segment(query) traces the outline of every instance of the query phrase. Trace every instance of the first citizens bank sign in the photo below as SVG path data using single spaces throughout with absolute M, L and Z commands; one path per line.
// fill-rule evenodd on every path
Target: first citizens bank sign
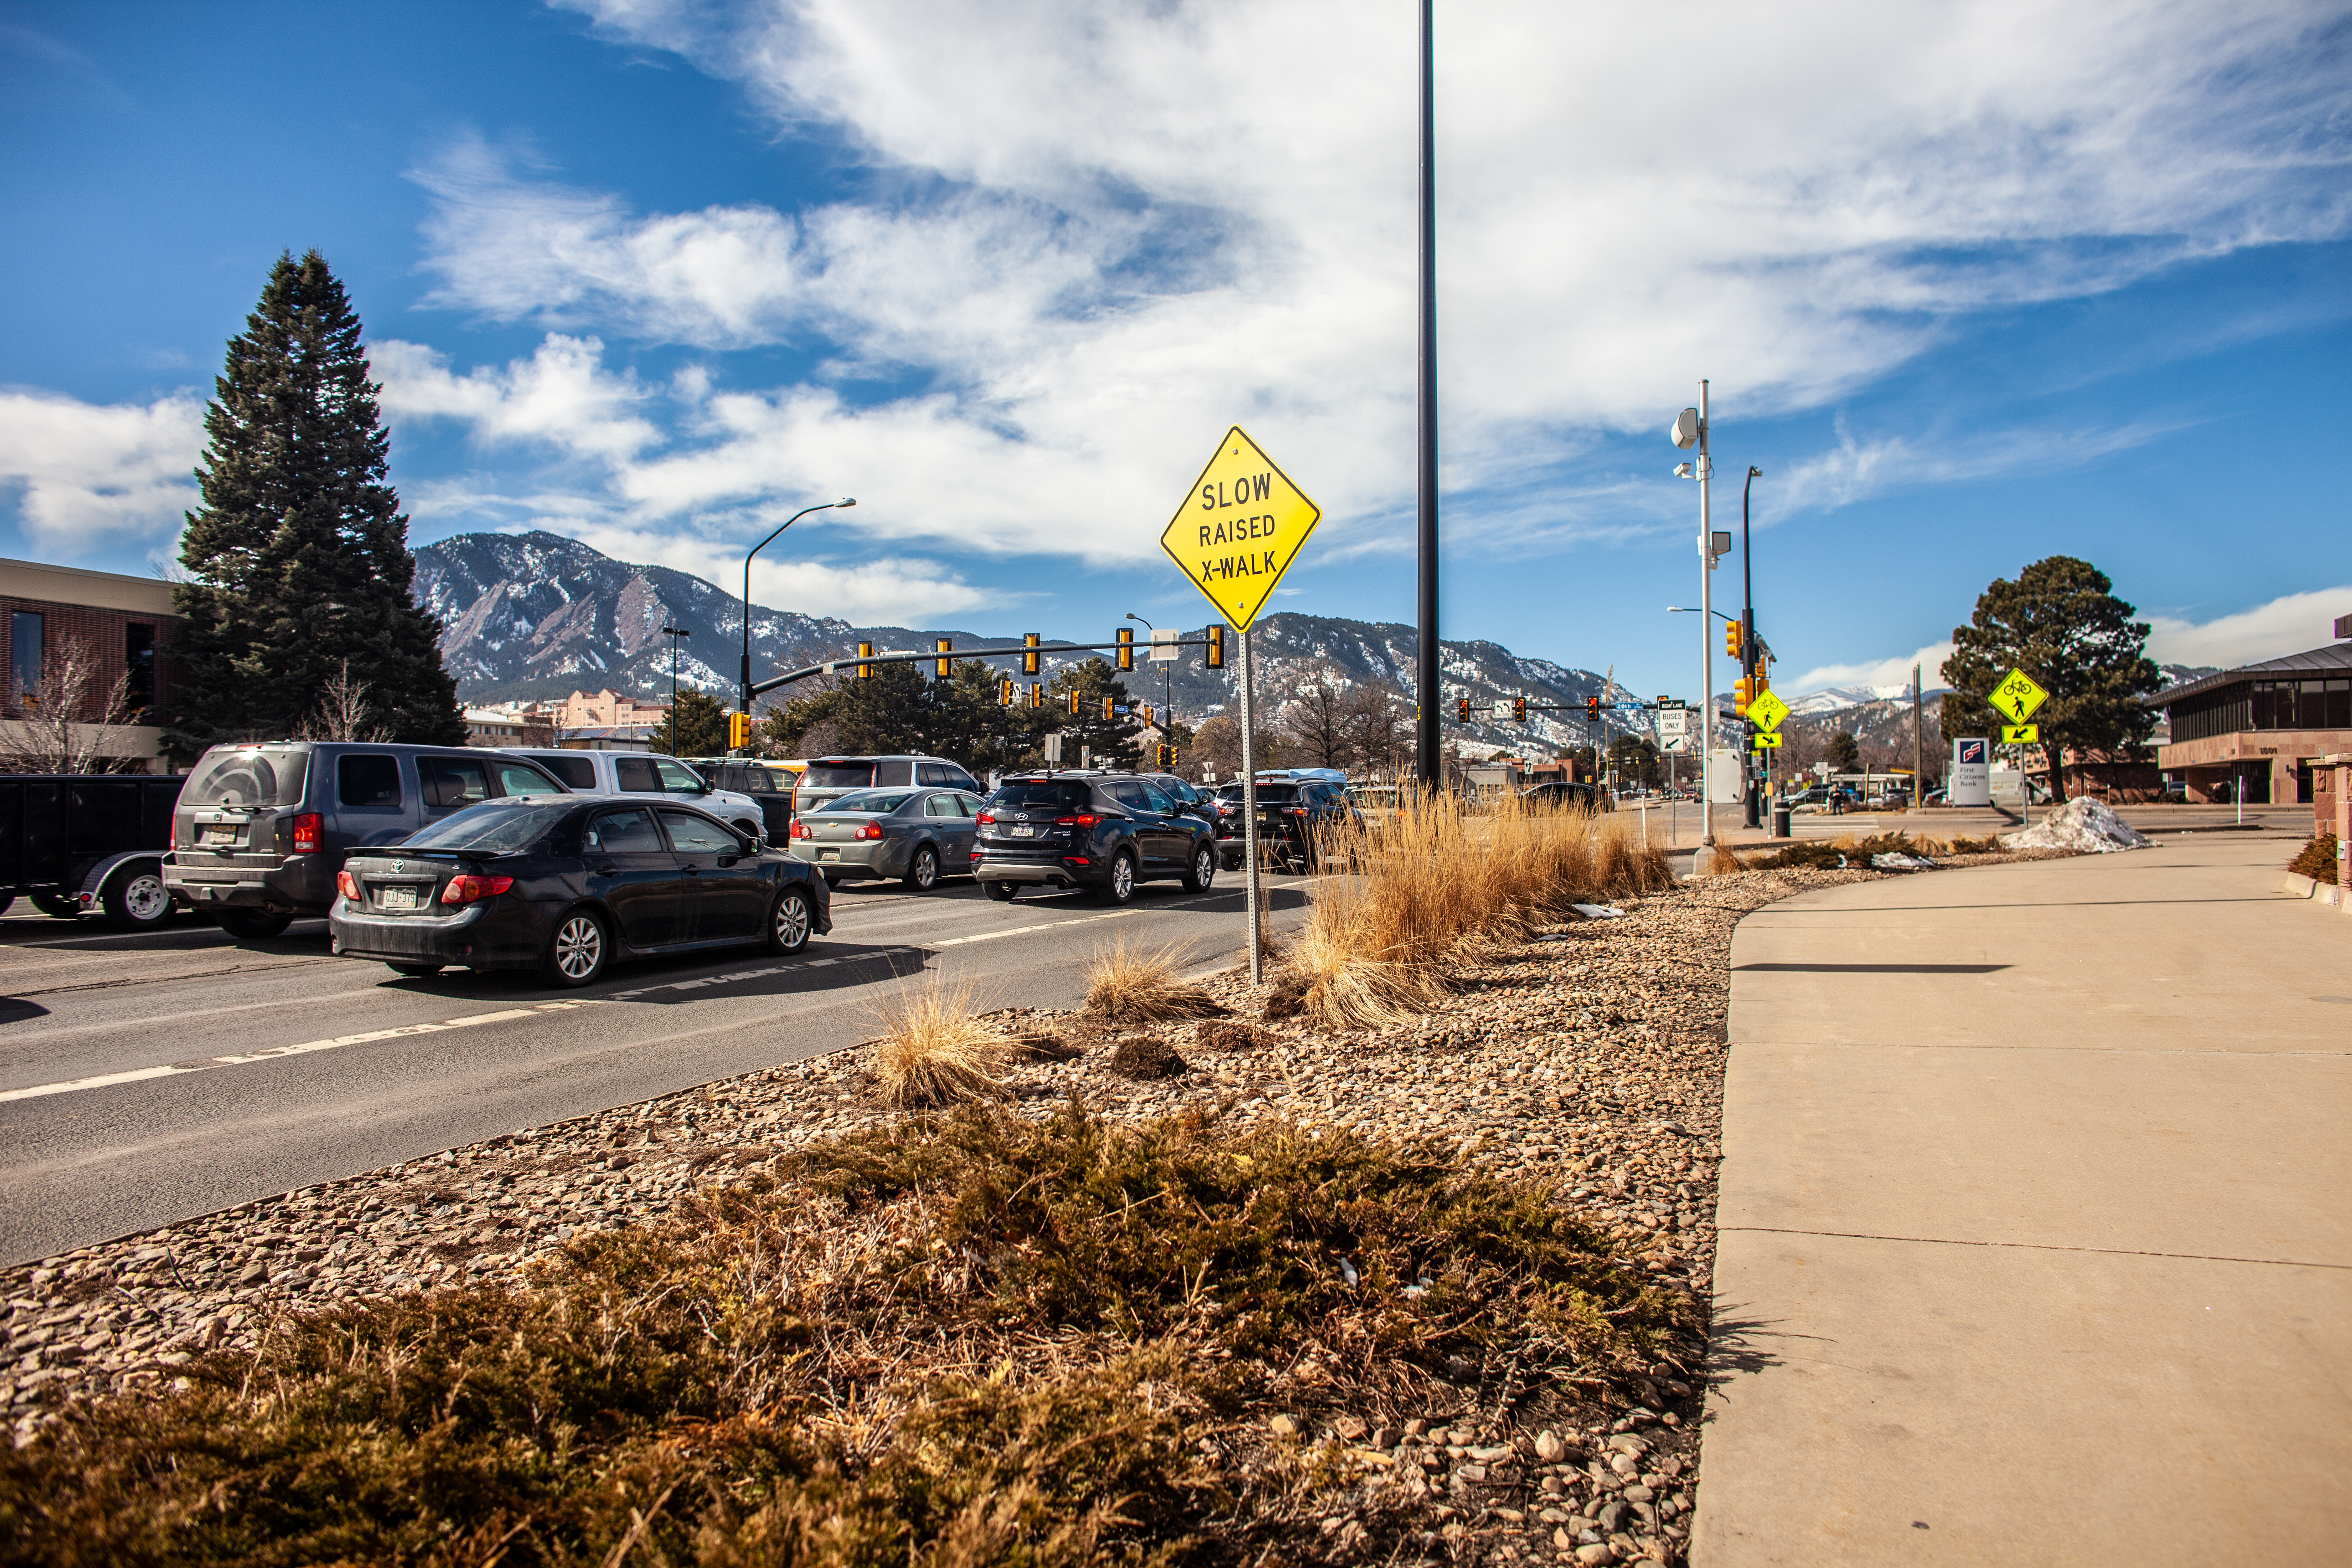
M 1163 550 L 1234 626 L 1247 631 L 1319 520 L 1319 510 L 1239 426 L 1234 426 L 1221 443 L 1160 539 Z

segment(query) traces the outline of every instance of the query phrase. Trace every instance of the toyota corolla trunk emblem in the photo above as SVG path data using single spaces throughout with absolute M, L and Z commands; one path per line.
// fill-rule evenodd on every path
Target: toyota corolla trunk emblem
M 393 863 L 392 868 L 394 874 L 404 874 L 407 869 L 405 861 L 396 859 Z

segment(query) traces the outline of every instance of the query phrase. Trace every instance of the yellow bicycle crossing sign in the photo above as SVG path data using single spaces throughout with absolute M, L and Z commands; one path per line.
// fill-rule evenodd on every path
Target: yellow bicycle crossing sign
M 1990 704 L 2008 718 L 2011 726 L 2021 726 L 2047 700 L 2048 693 L 2021 668 L 2013 668 L 1987 699 Z

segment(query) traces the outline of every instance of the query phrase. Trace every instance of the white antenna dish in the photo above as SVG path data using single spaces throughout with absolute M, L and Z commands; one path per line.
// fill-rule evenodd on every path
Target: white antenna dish
M 1686 407 L 1676 416 L 1670 429 L 1671 437 L 1677 447 L 1687 449 L 1697 442 L 1700 430 L 1700 416 L 1695 407 Z

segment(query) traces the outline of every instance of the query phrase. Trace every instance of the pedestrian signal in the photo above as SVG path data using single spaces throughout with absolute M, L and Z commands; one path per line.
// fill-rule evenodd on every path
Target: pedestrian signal
M 1522 696 L 1513 699 L 1513 707 L 1514 718 L 1517 722 L 1523 724 L 1528 721 L 1528 703 L 1526 698 Z
M 729 715 L 728 744 L 730 750 L 743 750 L 750 745 L 752 721 L 749 713 L 738 712 Z
M 1121 670 L 1132 670 L 1134 667 L 1134 633 L 1132 627 L 1120 627 L 1116 634 L 1118 668 Z
M 1740 657 L 1742 649 L 1742 625 L 1736 621 L 1727 621 L 1725 627 L 1727 657 L 1736 659 Z
M 874 654 L 874 644 L 861 641 L 857 646 L 857 652 L 861 660 L 869 658 Z M 873 665 L 861 662 L 857 668 L 857 679 L 866 679 L 873 678 Z
M 1223 668 L 1225 664 L 1225 626 L 1221 624 L 1212 624 L 1206 629 L 1205 667 L 1212 669 Z
M 952 672 L 952 658 L 941 658 L 935 661 L 935 673 L 937 679 L 943 681 L 950 679 Z M 943 655 L 950 653 L 953 646 L 951 639 L 938 639 L 935 645 L 935 651 Z
M 1034 675 L 1040 673 L 1040 656 L 1037 650 L 1041 640 L 1039 633 L 1024 634 L 1024 643 L 1026 650 L 1024 654 L 1024 674 Z

